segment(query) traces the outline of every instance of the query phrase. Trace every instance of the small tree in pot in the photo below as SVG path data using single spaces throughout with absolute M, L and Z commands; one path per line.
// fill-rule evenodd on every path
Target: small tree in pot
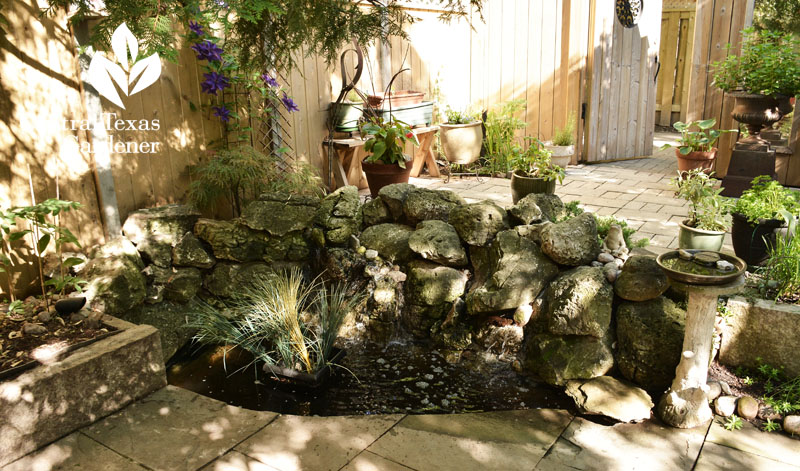
M 531 193 L 554 193 L 556 182 L 561 183 L 565 175 L 564 169 L 552 163 L 550 151 L 544 148 L 542 142 L 535 138 L 527 137 L 530 143 L 526 150 L 518 146 L 514 147 L 509 163 L 512 170 L 511 185 L 512 198 L 514 203 Z
M 735 130 L 719 130 L 713 129 L 716 123 L 716 119 L 714 118 L 689 123 L 677 122 L 672 126 L 682 134 L 677 146 L 667 143 L 661 147 L 662 150 L 673 147 L 677 147 L 675 153 L 678 160 L 678 170 L 682 172 L 700 168 L 710 173 L 718 149 L 714 146 L 721 134 Z M 691 131 L 693 127 L 697 127 L 698 131 Z
M 678 172 L 678 176 L 672 179 L 671 183 L 676 189 L 676 195 L 690 202 L 691 206 L 689 212 L 688 218 L 679 224 L 679 248 L 686 249 L 698 249 L 716 251 L 721 250 L 724 240 L 724 236 L 730 225 L 727 215 L 732 207 L 732 201 L 720 195 L 722 189 L 715 189 L 716 181 L 700 167 L 686 172 Z
M 408 183 L 411 167 L 406 165 L 412 158 L 404 153 L 404 147 L 407 141 L 411 140 L 416 146 L 420 144 L 408 125 L 392 118 L 383 121 L 379 118 L 373 118 L 360 126 L 361 134 L 368 139 L 364 145 L 366 152 L 370 153 L 362 162 L 362 167 L 367 178 L 371 195 L 377 197 L 379 190 L 386 185 L 397 183 Z
M 477 115 L 468 112 L 454 111 L 448 107 L 445 112 L 447 123 L 440 124 L 440 134 L 442 149 L 448 161 L 453 164 L 462 165 L 468 165 L 478 160 L 483 142 L 482 122 Z

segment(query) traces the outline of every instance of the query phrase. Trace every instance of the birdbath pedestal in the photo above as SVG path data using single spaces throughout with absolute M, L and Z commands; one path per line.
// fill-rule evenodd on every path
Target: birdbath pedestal
M 710 421 L 713 415 L 706 394 L 708 390 L 707 380 L 712 344 L 718 297 L 721 295 L 736 294 L 744 284 L 744 276 L 739 276 L 732 282 L 721 285 L 698 285 L 671 281 L 674 287 L 687 290 L 689 296 L 682 356 L 676 370 L 676 376 L 670 388 L 659 402 L 657 410 L 659 415 L 665 423 L 678 428 L 692 428 Z

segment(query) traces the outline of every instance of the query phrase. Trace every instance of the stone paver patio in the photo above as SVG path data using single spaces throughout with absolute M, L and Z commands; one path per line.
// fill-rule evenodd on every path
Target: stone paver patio
M 649 158 L 600 164 L 569 166 L 563 184 L 556 187 L 556 193 L 565 202 L 578 200 L 586 211 L 594 212 L 600 215 L 613 215 L 627 221 L 629 226 L 638 230 L 633 239 L 646 238 L 651 239 L 650 246 L 657 248 L 677 248 L 678 222 L 686 218 L 688 205 L 685 201 L 674 197 L 674 191 L 668 182 L 678 173 L 674 149 L 658 150 L 663 144 L 676 142 L 678 134 L 670 133 L 656 133 L 654 140 L 655 154 Z M 446 184 L 444 179 L 425 177 L 411 179 L 409 183 L 433 189 L 438 188 L 451 190 L 461 195 L 469 202 L 490 199 L 504 207 L 512 206 L 509 183 L 508 179 L 481 177 L 463 177 L 455 176 Z M 732 252 L 730 234 L 726 234 L 724 249 Z
M 638 424 L 601 425 L 561 410 L 528 410 L 447 415 L 384 415 L 340 417 L 299 417 L 240 409 L 170 385 L 123 410 L 2 468 L 6 471 L 82 470 L 87 471 L 169 470 L 252 471 L 340 470 L 348 471 L 595 470 L 800 470 L 800 441 L 778 434 L 766 434 L 747 424 L 741 431 L 729 432 L 716 423 L 687 431 L 666 427 L 653 420 Z

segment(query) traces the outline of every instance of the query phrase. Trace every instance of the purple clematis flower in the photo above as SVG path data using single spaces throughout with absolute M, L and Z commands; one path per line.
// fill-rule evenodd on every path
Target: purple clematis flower
M 205 80 L 201 84 L 201 88 L 204 93 L 210 94 L 216 96 L 218 91 L 220 91 L 230 86 L 230 82 L 227 76 L 212 71 L 212 72 L 203 74 Z
M 290 112 L 299 111 L 299 108 L 294 102 L 286 93 L 287 92 L 283 92 L 283 96 L 281 100 L 289 113 Z
M 273 78 L 266 73 L 261 75 L 261 79 L 263 80 L 265 84 L 271 87 L 275 87 L 276 88 L 280 86 L 277 80 Z
M 230 121 L 230 110 L 223 106 L 219 107 L 215 106 L 211 108 L 214 110 L 214 116 L 220 117 L 220 120 L 226 123 Z
M 197 54 L 198 60 L 221 61 L 222 59 L 221 55 L 224 51 L 214 43 L 209 40 L 206 40 L 202 42 L 195 44 L 191 47 Z
M 198 36 L 202 36 L 205 34 L 202 25 L 201 25 L 197 22 L 193 21 L 189 21 L 189 27 L 192 32 Z

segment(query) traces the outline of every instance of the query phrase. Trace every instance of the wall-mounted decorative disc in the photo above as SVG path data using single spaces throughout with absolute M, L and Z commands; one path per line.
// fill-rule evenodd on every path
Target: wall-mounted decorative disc
M 622 25 L 627 28 L 631 28 L 637 24 L 642 12 L 644 0 L 616 0 L 616 16 Z

